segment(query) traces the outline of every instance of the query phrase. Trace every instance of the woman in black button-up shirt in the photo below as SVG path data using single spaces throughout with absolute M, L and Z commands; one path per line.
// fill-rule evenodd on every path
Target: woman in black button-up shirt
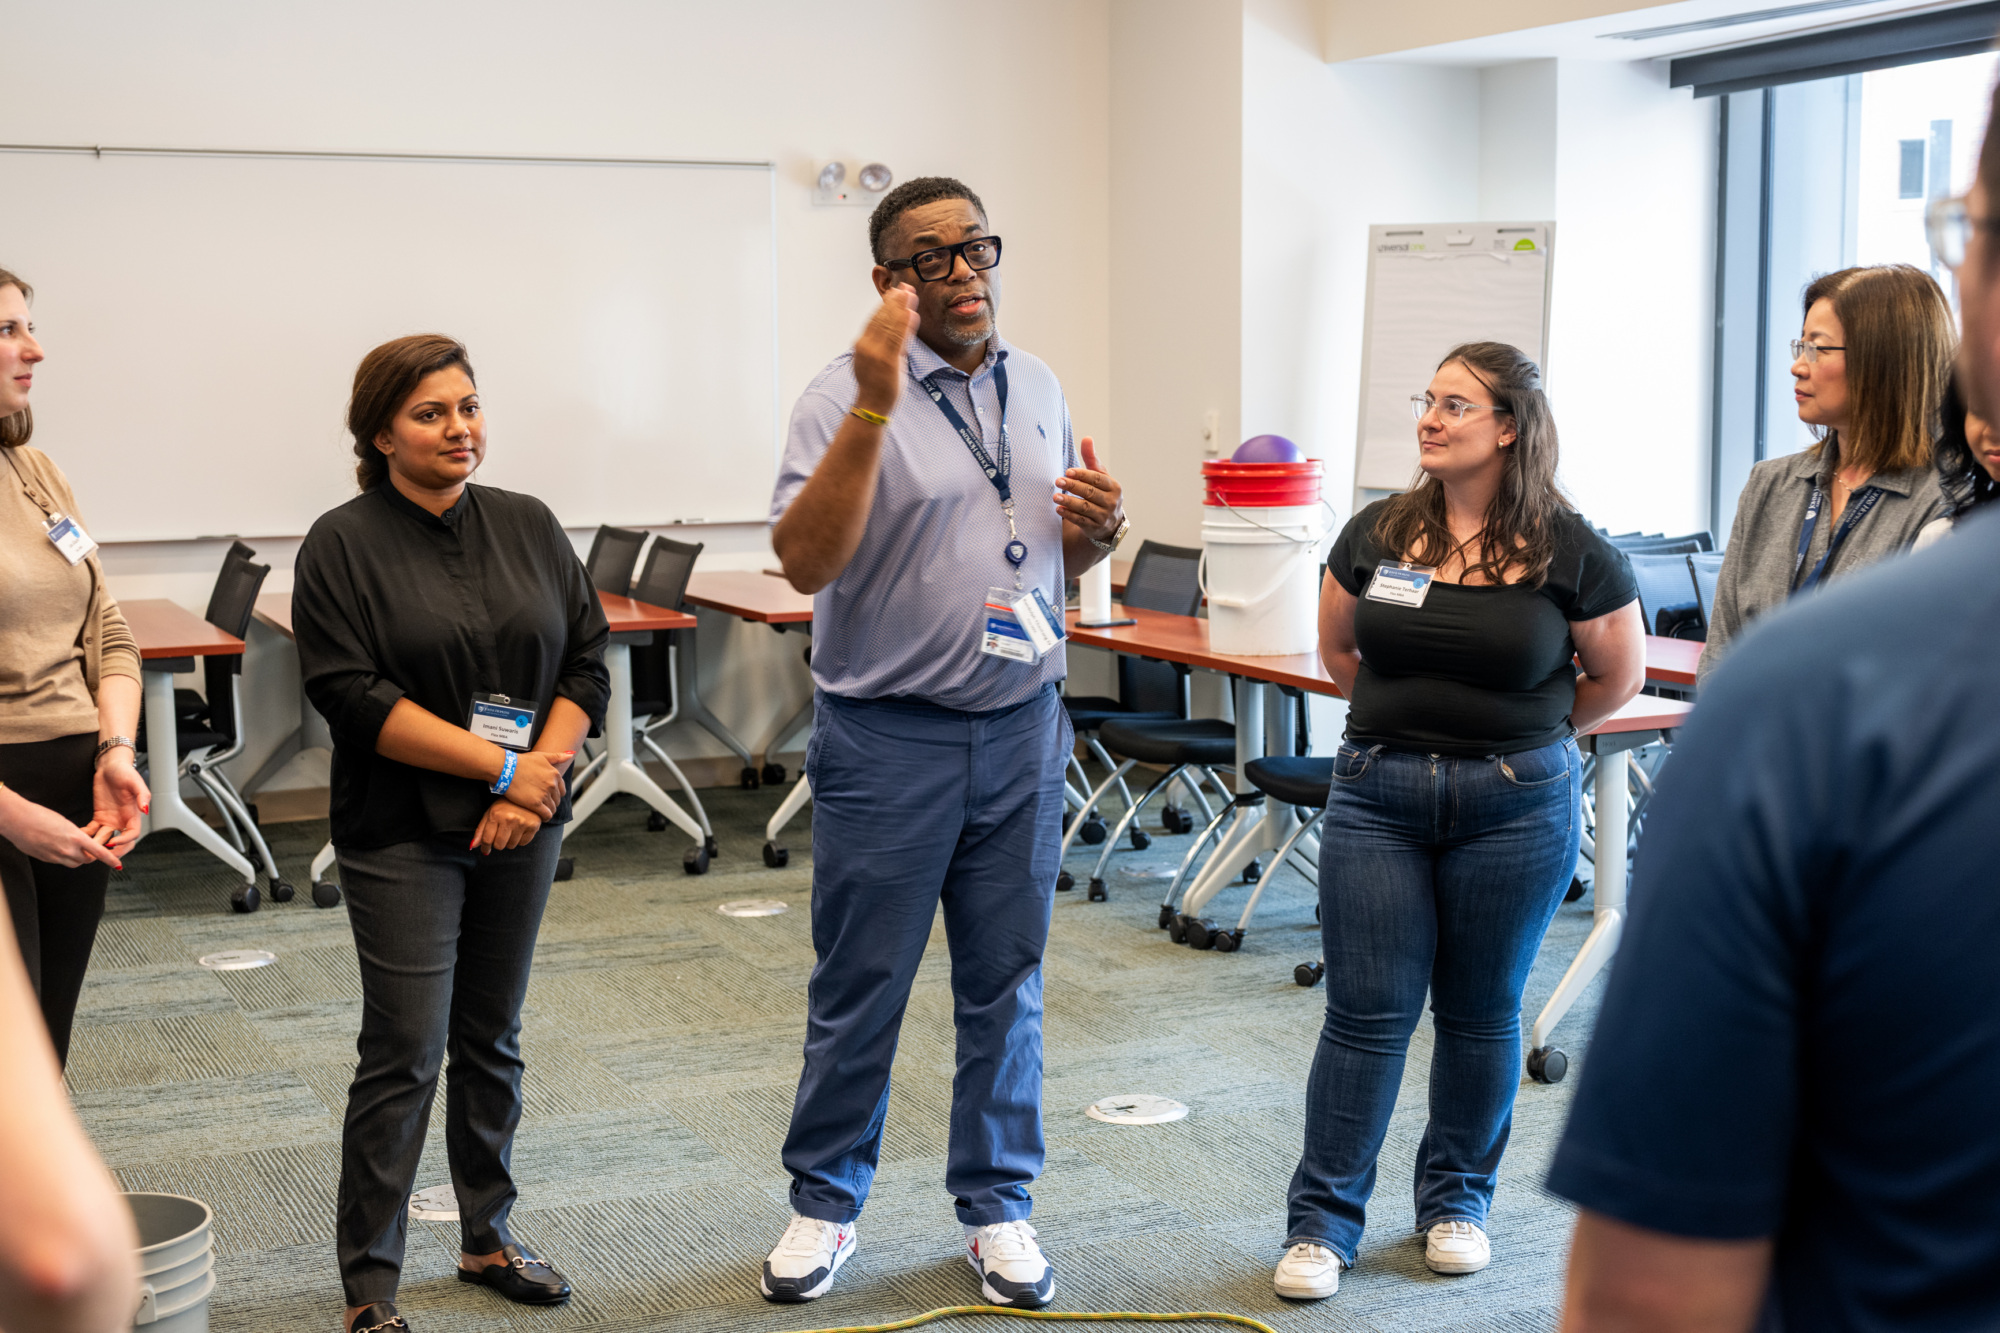
M 465 348 L 441 335 L 417 335 L 377 347 L 357 370 L 349 416 L 363 494 L 317 520 L 298 555 L 293 613 L 306 691 L 334 735 L 331 823 L 364 983 L 360 1060 L 347 1104 L 338 1208 L 338 1249 L 351 1331 L 390 1322 L 406 1238 L 406 1200 L 414 1183 L 442 1059 L 449 1051 L 446 1140 L 462 1223 L 461 1279 L 493 1286 L 521 1303 L 555 1303 L 570 1295 L 563 1276 L 512 1242 L 506 1222 L 515 1194 L 507 1158 L 521 1111 L 519 1017 L 536 936 L 556 865 L 561 825 L 571 813 L 564 775 L 581 740 L 600 731 L 608 698 L 605 616 L 573 548 L 550 510 L 529 496 L 467 484 L 485 454 L 485 425 Z

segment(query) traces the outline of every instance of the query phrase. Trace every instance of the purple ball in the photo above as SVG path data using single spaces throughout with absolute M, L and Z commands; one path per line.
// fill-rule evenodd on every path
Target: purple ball
M 1274 434 L 1263 434 L 1248 439 L 1233 452 L 1232 461 L 1254 463 L 1279 463 L 1304 461 L 1306 456 L 1298 446 L 1288 439 Z

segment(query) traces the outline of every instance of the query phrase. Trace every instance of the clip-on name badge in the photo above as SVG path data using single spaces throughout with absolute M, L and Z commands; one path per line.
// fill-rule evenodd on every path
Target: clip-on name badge
M 524 751 L 529 749 L 536 712 L 535 707 L 514 702 L 505 694 L 475 693 L 472 700 L 468 730 L 481 739 L 493 742 L 509 750 Z
M 1066 637 L 1063 621 L 1038 587 L 1025 592 L 989 587 L 982 610 L 983 624 L 980 647 L 982 653 L 1028 664 L 1036 663 Z
M 71 517 L 56 513 L 45 520 L 46 536 L 72 567 L 77 564 L 98 548 L 96 544 Z
M 1365 594 L 1368 599 L 1400 606 L 1421 607 L 1435 578 L 1436 569 L 1404 562 L 1383 562 L 1378 568 Z

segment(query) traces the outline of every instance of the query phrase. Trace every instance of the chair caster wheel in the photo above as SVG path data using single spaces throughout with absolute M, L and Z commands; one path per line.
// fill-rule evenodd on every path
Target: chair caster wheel
M 1068 892 L 1074 889 L 1074 878 L 1070 872 L 1064 870 L 1059 873 L 1056 882 L 1056 891 L 1061 892 Z
M 272 880 L 268 887 L 268 894 L 272 901 L 278 903 L 286 903 L 292 901 L 295 896 L 295 888 L 290 884 L 282 880 Z
M 1099 817 L 1094 815 L 1083 823 L 1078 835 L 1082 842 L 1089 845 L 1100 845 L 1108 838 L 1108 825 Z
M 1583 897 L 1586 891 L 1586 886 L 1579 877 L 1573 877 L 1564 895 L 1564 903 L 1572 903 L 1578 901 Z
M 762 851 L 764 863 L 771 868 L 783 868 L 789 863 L 789 849 L 778 845 L 771 841 L 767 841 L 764 845 Z
M 571 857 L 562 857 L 558 859 L 553 878 L 554 882 L 567 882 L 573 878 L 575 866 L 575 860 Z
M 650 811 L 646 823 L 646 827 L 649 832 L 664 832 L 669 826 L 669 822 L 665 816 L 657 811 Z
M 261 828 L 261 818 L 258 806 L 255 802 L 246 803 L 245 808 L 250 818 L 252 825 Z
M 1310 988 L 1316 985 L 1324 975 L 1324 965 L 1321 961 L 1312 963 L 1301 963 L 1294 968 L 1293 977 L 1297 985 L 1304 988 Z
M 1190 921 L 1185 915 L 1177 913 L 1168 928 L 1171 941 L 1176 944 L 1181 945 L 1187 944 L 1189 939 L 1188 933 Z
M 1090 880 L 1087 895 L 1088 901 L 1101 902 L 1108 901 L 1108 893 L 1105 880 L 1094 877 Z
M 321 880 L 314 883 L 312 887 L 312 900 L 316 908 L 331 908 L 339 905 L 342 900 L 342 892 L 338 885 L 330 881 Z
M 247 914 L 257 912 L 261 905 L 261 894 L 254 883 L 245 886 L 232 894 L 230 901 L 232 909 L 239 914 Z
M 740 772 L 739 779 L 741 790 L 755 790 L 760 786 L 759 771 L 754 767 L 746 765 Z
M 710 865 L 710 853 L 704 845 L 688 848 L 683 857 L 683 871 L 690 875 L 706 874 Z
M 1224 953 L 1232 953 L 1238 951 L 1241 945 L 1243 931 L 1239 929 L 1234 929 L 1217 932 L 1213 938 L 1213 946 L 1216 951 Z
M 719 848 L 715 838 L 712 834 L 704 835 L 702 846 L 707 855 L 712 858 L 719 856 Z
M 1242 872 L 1242 879 L 1244 883 L 1257 883 L 1261 878 L 1262 868 L 1259 860 L 1253 858 L 1244 868 Z
M 1182 807 L 1168 805 L 1163 808 L 1161 818 L 1162 826 L 1169 834 L 1185 834 L 1194 830 L 1194 820 L 1192 814 Z
M 1158 915 L 1158 928 L 1163 929 L 1170 929 L 1173 925 L 1176 914 L 1172 906 L 1162 905 Z
M 1567 1057 L 1563 1051 L 1553 1046 L 1544 1046 L 1530 1051 L 1526 1059 L 1527 1072 L 1537 1083 L 1552 1084 L 1560 1082 L 1567 1073 Z
M 1061 819 L 1061 831 L 1066 837 L 1069 832 L 1074 820 L 1074 812 L 1065 810 Z
M 761 769 L 760 777 L 763 784 L 769 786 L 782 786 L 786 780 L 787 772 L 784 765 L 773 762 L 767 762 Z
M 1187 918 L 1186 923 L 1186 939 L 1189 947 L 1199 950 L 1209 950 L 1216 947 L 1217 940 L 1223 933 L 1210 918 Z
M 1145 850 L 1150 847 L 1152 839 L 1150 834 L 1141 829 L 1135 824 L 1129 830 L 1130 843 L 1134 850 Z

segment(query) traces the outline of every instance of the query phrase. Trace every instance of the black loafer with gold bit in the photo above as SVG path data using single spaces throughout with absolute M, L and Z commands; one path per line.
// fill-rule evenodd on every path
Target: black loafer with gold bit
M 565 1276 L 545 1261 L 537 1258 L 517 1244 L 509 1243 L 500 1249 L 504 1263 L 483 1265 L 477 1272 L 460 1266 L 457 1276 L 461 1281 L 489 1286 L 511 1301 L 522 1304 L 541 1305 L 562 1303 L 572 1295 L 572 1288 Z
M 349 1333 L 405 1333 L 410 1327 L 398 1313 L 394 1302 L 385 1301 L 372 1303 L 359 1311 L 349 1326 Z

